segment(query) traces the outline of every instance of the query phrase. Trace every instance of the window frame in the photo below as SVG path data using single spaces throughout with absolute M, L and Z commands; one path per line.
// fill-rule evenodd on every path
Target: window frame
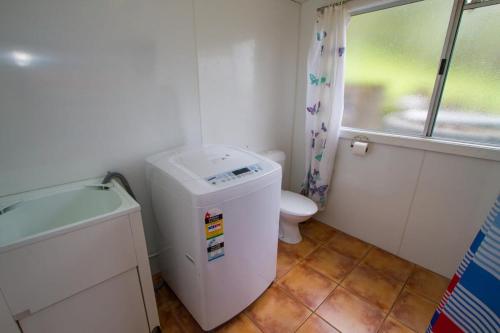
M 500 4 L 500 0 L 478 1 L 473 0 L 469 3 L 465 0 L 453 0 L 453 3 L 441 56 L 437 65 L 436 76 L 432 94 L 423 131 L 420 136 L 416 135 L 393 134 L 380 131 L 346 127 L 342 126 L 341 131 L 341 137 L 350 138 L 360 134 L 369 134 L 373 137 L 376 137 L 378 142 L 388 144 L 392 141 L 396 141 L 399 145 L 413 148 L 426 147 L 423 149 L 435 151 L 495 160 L 500 162 L 500 145 L 469 141 L 463 141 L 434 137 L 433 133 L 441 102 L 457 36 L 460 26 L 462 15 L 465 10 Z M 346 5 L 349 16 L 355 16 L 423 1 L 425 0 L 385 0 L 371 1 L 367 5 L 367 1 L 347 1 Z

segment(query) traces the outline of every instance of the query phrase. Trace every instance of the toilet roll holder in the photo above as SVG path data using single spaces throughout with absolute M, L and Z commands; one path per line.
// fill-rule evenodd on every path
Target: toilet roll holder
M 350 146 L 352 147 L 354 146 L 354 142 L 358 141 L 359 142 L 369 143 L 370 142 L 368 137 L 363 135 L 356 135 L 358 136 L 354 136 L 351 140 L 351 142 Z
M 361 142 L 369 144 L 370 142 L 368 137 L 367 136 L 359 135 L 358 136 L 354 136 L 351 140 L 350 147 L 353 148 L 355 142 Z M 366 152 L 368 151 L 368 147 L 367 145 Z

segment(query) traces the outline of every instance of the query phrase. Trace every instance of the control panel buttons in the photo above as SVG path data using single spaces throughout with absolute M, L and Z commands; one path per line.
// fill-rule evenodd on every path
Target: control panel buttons
M 212 185 L 218 185 L 224 183 L 224 184 L 236 182 L 241 180 L 241 179 L 259 172 L 263 170 L 259 164 L 255 164 L 249 166 L 216 175 L 205 178 L 206 181 Z

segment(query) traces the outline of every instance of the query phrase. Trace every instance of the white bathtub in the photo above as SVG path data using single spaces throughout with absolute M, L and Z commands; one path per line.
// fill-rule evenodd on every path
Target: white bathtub
M 138 204 L 128 196 L 123 188 L 113 181 L 103 187 L 99 186 L 101 179 L 93 179 L 75 183 L 3 197 L 0 198 L 0 253 L 24 245 L 71 231 L 122 215 L 128 214 L 140 208 Z

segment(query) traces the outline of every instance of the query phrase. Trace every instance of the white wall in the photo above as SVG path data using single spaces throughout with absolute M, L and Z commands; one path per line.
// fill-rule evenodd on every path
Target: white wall
M 182 144 L 222 142 L 245 146 L 257 151 L 278 147 L 292 156 L 292 188 L 297 190 L 303 177 L 304 149 L 305 66 L 315 9 L 329 0 L 309 0 L 301 6 L 288 0 L 192 0 L 144 1 L 140 3 L 128 0 L 118 2 L 42 0 L 35 2 L 0 2 L 0 195 L 8 194 L 100 175 L 111 169 L 121 171 L 129 178 L 142 206 L 149 251 L 154 251 L 156 230 L 144 179 L 144 158 L 152 153 Z M 489 160 L 443 154 L 379 143 L 371 146 L 369 155 L 359 158 L 351 154 L 345 138 L 339 148 L 328 209 L 319 216 L 321 220 L 443 274 L 450 274 L 494 199 L 500 183 L 500 164 Z M 33 63 L 24 67 L 16 66 L 9 55 L 14 49 L 34 54 Z M 298 64 L 297 94 L 295 90 L 296 60 Z M 299 9 L 301 25 L 299 39 L 298 34 Z M 354 206 L 355 199 L 364 205 Z M 297 60 L 297 39 L 300 46 Z
M 321 221 L 444 275 L 450 276 L 454 271 L 494 201 L 500 189 L 500 152 L 494 154 L 496 161 L 471 157 L 460 156 L 420 149 L 398 146 L 396 141 L 386 140 L 382 143 L 372 143 L 366 156 L 354 156 L 350 150 L 350 139 L 342 138 L 339 145 L 327 208 L 316 217 Z M 299 50 L 295 122 L 293 142 L 293 155 L 291 188 L 298 191 L 304 175 L 304 111 L 305 105 L 307 52 L 312 32 L 316 9 L 329 1 L 310 0 L 302 5 Z M 378 141 L 373 136 L 367 135 L 374 141 Z M 352 1 L 351 6 L 361 1 Z
M 399 253 L 404 257 L 417 262 L 434 270 L 450 276 L 454 273 L 458 264 L 475 235 L 484 221 L 487 214 L 500 192 L 500 162 L 430 152 L 426 152 L 408 218 Z
M 157 251 L 157 234 L 144 175 L 144 160 L 146 156 L 178 145 L 220 142 L 244 146 L 257 151 L 276 147 L 290 153 L 294 103 L 300 5 L 289 0 L 229 0 L 97 1 L 40 0 L 36 1 L 0 1 L 0 196 L 102 175 L 108 170 L 121 171 L 129 179 L 141 205 L 149 253 Z M 11 55 L 12 51 L 22 51 L 33 55 L 33 61 L 25 67 L 16 65 Z M 201 114 L 198 90 L 201 94 Z
M 500 189 L 500 162 L 376 143 L 370 143 L 368 154 L 362 157 L 351 154 L 350 139 L 342 139 L 339 148 L 330 193 L 326 210 L 317 216 L 319 220 L 441 274 L 451 276 L 455 271 L 458 264 L 484 220 Z
M 123 172 L 130 181 L 142 206 L 147 238 L 150 250 L 155 248 L 156 227 L 153 222 L 150 204 L 146 194 L 143 158 L 153 153 L 181 144 L 201 142 L 199 108 L 197 95 L 196 62 L 192 3 L 183 0 L 159 1 L 141 1 L 125 0 L 116 2 L 93 0 L 86 1 L 40 0 L 36 1 L 1 1 L 0 9 L 0 195 L 18 192 L 103 175 L 108 169 Z M 10 53 L 15 50 L 27 52 L 33 56 L 32 63 L 23 67 L 15 65 Z
M 225 143 L 246 147 L 257 152 L 270 149 L 282 149 L 290 157 L 293 122 L 300 5 L 289 0 L 196 0 L 195 4 L 201 110 L 203 141 L 207 143 Z

